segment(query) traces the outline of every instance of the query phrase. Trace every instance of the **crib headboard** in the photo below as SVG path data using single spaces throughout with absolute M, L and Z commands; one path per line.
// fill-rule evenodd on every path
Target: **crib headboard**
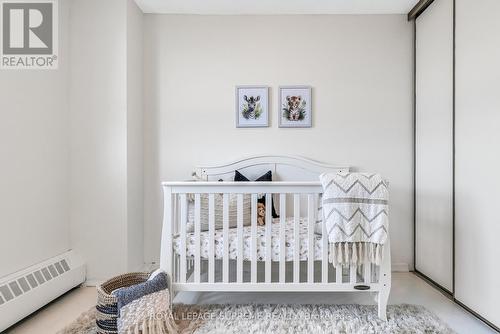
M 273 174 L 273 181 L 318 181 L 319 174 L 326 172 L 334 172 L 338 171 L 347 172 L 351 169 L 346 166 L 339 166 L 326 164 L 306 158 L 282 155 L 261 155 L 244 158 L 230 163 L 208 166 L 206 165 L 197 167 L 195 171 L 195 175 L 202 180 L 212 181 L 216 181 L 221 179 L 225 181 L 233 180 L 235 170 L 239 171 L 252 180 L 271 170 Z

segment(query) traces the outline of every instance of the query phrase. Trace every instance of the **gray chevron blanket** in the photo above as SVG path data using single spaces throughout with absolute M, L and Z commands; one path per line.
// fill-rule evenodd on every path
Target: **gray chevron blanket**
M 357 173 L 342 173 L 325 173 L 319 176 L 323 189 L 322 203 L 323 213 L 323 222 L 326 226 L 329 242 L 329 261 L 334 265 L 373 263 L 378 265 L 382 262 L 383 247 L 388 237 L 388 184 L 379 174 Z

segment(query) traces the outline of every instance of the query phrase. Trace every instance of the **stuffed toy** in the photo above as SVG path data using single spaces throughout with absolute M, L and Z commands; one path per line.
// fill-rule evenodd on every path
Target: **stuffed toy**
M 261 226 L 265 225 L 265 219 L 266 209 L 264 204 L 262 203 L 257 203 L 257 221 L 259 226 Z

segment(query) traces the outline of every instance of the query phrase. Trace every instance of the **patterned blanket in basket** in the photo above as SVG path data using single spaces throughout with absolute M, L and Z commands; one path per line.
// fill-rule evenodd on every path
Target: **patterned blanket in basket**
M 171 314 L 167 275 L 163 272 L 154 272 L 146 282 L 123 288 L 117 289 L 112 293 L 117 297 L 118 319 L 118 334 L 134 334 L 138 333 L 145 334 L 169 334 L 177 332 L 175 323 Z

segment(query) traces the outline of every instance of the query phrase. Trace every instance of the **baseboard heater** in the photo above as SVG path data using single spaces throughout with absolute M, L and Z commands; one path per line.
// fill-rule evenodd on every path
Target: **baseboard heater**
M 72 251 L 70 251 L 22 270 L 13 274 L 0 278 L 0 333 L 6 329 L 61 295 L 85 281 L 85 263 Z

